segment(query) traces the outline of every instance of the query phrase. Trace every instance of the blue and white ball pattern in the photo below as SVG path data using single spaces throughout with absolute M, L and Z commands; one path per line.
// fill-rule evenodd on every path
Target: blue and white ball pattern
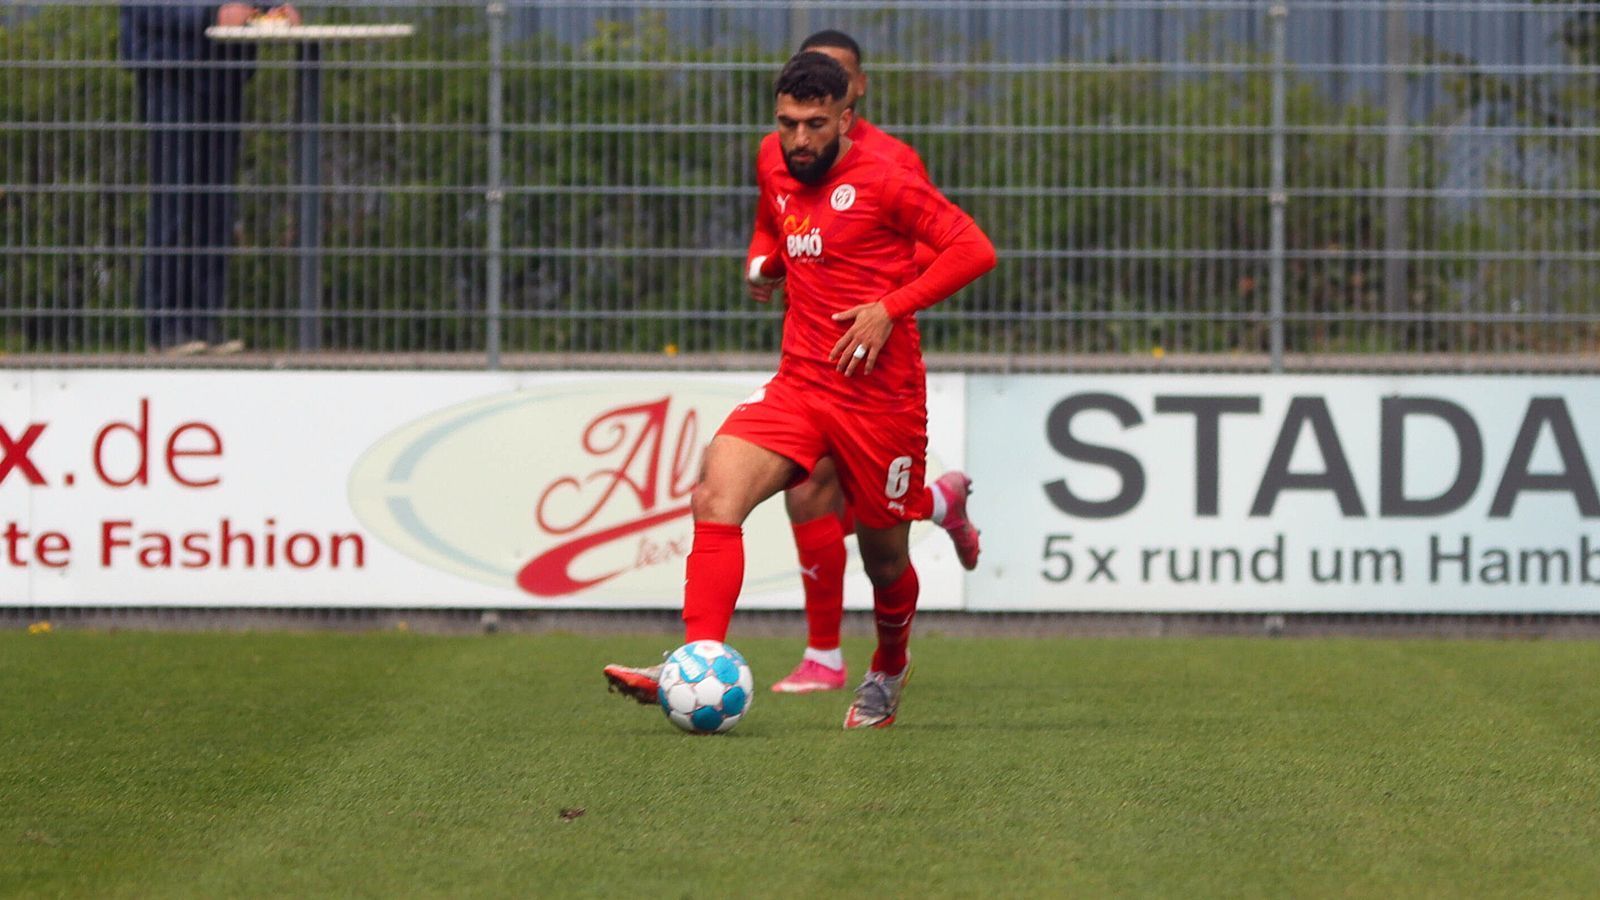
M 726 644 L 707 640 L 689 643 L 675 650 L 665 662 L 659 680 L 658 701 L 671 722 L 684 731 L 700 734 L 723 733 L 733 728 L 748 710 L 754 695 L 752 672 L 740 653 Z

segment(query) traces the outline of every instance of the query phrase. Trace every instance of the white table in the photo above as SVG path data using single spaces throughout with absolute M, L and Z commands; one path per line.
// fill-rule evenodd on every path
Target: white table
M 320 343 L 321 254 L 320 181 L 321 59 L 322 45 L 339 42 L 360 42 L 406 38 L 415 34 L 412 24 L 385 25 L 269 25 L 213 26 L 206 29 L 206 36 L 214 41 L 265 44 L 293 44 L 296 48 L 298 71 L 296 122 L 300 127 L 296 163 L 297 176 L 304 189 L 300 197 L 297 225 L 300 250 L 299 283 L 300 300 L 299 343 L 300 350 L 316 350 Z

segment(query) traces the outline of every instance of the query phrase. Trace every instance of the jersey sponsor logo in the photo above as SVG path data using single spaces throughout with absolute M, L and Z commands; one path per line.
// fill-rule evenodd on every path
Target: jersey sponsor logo
M 845 184 L 837 187 L 830 196 L 830 206 L 836 211 L 845 211 L 852 207 L 856 199 L 856 189 L 851 185 Z
M 812 258 L 817 258 L 822 255 L 823 247 L 823 240 L 819 229 L 813 229 L 809 233 L 788 235 L 786 239 L 786 248 L 788 256 L 793 259 Z
M 797 260 L 813 260 L 822 256 L 823 249 L 823 239 L 820 227 L 812 227 L 810 215 L 801 220 L 792 214 L 784 220 L 785 248 L 788 257 Z

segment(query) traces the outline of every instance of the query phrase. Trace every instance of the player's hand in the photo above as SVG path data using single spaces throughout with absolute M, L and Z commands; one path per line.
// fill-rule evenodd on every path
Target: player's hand
M 783 286 L 785 271 L 780 258 L 762 255 L 750 260 L 746 276 L 749 297 L 756 302 L 767 303 L 773 299 L 774 292 Z
M 785 280 L 781 278 L 763 283 L 747 282 L 748 295 L 752 300 L 762 303 L 768 303 L 772 301 L 776 292 L 782 288 Z
M 247 24 L 256 14 L 256 8 L 247 3 L 237 2 L 230 2 L 219 5 L 216 15 L 216 25 L 226 27 L 241 26 Z
M 844 375 L 852 376 L 860 365 L 862 374 L 870 374 L 875 366 L 875 362 L 893 327 L 893 321 L 880 301 L 861 305 L 835 314 L 831 317 L 836 321 L 853 321 L 850 327 L 831 351 L 829 358 Z

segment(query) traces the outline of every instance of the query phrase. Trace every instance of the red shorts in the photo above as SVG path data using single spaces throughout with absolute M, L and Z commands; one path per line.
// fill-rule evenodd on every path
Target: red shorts
M 834 460 L 843 489 L 858 522 L 870 528 L 887 528 L 905 522 L 930 518 L 932 499 L 924 482 L 927 444 L 927 422 L 925 402 L 903 411 L 859 411 L 840 407 L 827 392 L 780 375 L 730 413 L 717 433 L 737 437 L 790 459 L 810 474 L 819 459 L 827 455 Z

